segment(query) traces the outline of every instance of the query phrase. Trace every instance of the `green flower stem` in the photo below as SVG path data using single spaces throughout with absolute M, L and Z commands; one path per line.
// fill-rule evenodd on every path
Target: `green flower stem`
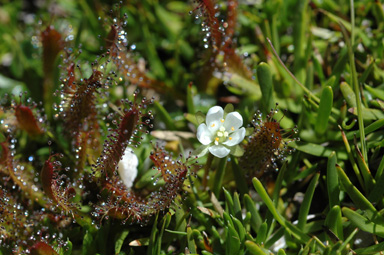
M 343 142 L 344 142 L 348 156 L 349 159 L 352 165 L 352 167 L 356 175 L 361 186 L 365 191 L 365 186 L 359 170 L 357 165 L 354 159 L 351 148 L 344 132 L 340 126 L 339 127 L 340 131 L 341 130 Z
M 217 198 L 219 198 L 220 192 L 222 185 L 222 183 L 224 176 L 227 160 L 227 157 L 225 157 L 220 160 L 218 169 L 217 169 L 213 186 L 213 192 Z
M 206 189 L 207 185 L 208 178 L 209 172 L 210 169 L 213 161 L 214 157 L 210 152 L 208 155 L 208 157 L 206 163 L 204 167 L 204 174 L 202 182 L 202 186 L 204 190 Z
M 231 162 L 232 170 L 237 187 L 241 195 L 248 194 L 249 190 L 248 191 L 248 186 L 246 183 L 242 169 L 239 167 L 237 158 L 233 156 L 231 156 Z
M 367 155 L 367 150 L 365 140 L 364 127 L 362 111 L 362 105 L 357 75 L 355 63 L 355 59 L 352 47 L 354 42 L 354 25 L 355 27 L 354 20 L 355 22 L 354 15 L 354 5 L 353 0 L 350 1 L 351 7 L 351 40 L 347 33 L 346 29 L 342 23 L 340 24 L 345 41 L 347 46 L 348 52 L 351 71 L 352 81 L 353 88 L 356 96 L 357 113 L 358 119 L 359 128 L 361 144 L 362 148 L 362 152 L 365 162 L 368 162 Z

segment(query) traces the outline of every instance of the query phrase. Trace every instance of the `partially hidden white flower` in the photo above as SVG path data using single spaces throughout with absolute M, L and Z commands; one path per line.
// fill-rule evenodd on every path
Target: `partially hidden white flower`
M 197 138 L 205 147 L 202 154 L 205 154 L 207 149 L 212 154 L 218 158 L 222 158 L 228 155 L 239 143 L 243 141 L 246 131 L 244 127 L 242 127 L 243 123 L 243 119 L 241 115 L 237 112 L 231 112 L 224 116 L 224 111 L 222 107 L 218 106 L 213 106 L 215 107 L 210 108 L 206 116 L 206 123 L 199 124 L 197 131 Z
M 119 161 L 118 166 L 118 172 L 122 181 L 125 185 L 127 188 L 131 188 L 135 179 L 137 175 L 138 169 L 137 171 L 138 163 L 138 159 L 131 148 L 127 147 L 124 153 L 124 154 L 123 158 Z

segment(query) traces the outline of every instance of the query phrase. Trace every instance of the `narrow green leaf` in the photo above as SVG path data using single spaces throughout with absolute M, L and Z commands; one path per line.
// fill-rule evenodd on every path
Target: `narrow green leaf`
M 354 92 L 350 86 L 345 82 L 342 82 L 340 85 L 340 89 L 348 105 L 348 106 L 352 107 L 356 107 L 356 96 Z
M 202 145 L 197 148 L 197 149 L 193 151 L 191 155 L 192 155 L 199 158 L 202 157 L 208 153 L 209 149 L 209 145 Z
M 65 243 L 63 247 L 62 246 L 63 251 L 63 255 L 70 255 L 72 254 L 72 250 L 73 246 L 71 241 L 68 239 Z
M 293 33 L 294 55 L 294 66 L 295 74 L 298 80 L 303 83 L 305 76 L 306 59 L 305 52 L 306 39 L 305 34 L 308 27 L 304 24 L 307 24 L 308 14 L 307 10 L 308 6 L 308 0 L 303 0 L 305 1 L 300 1 L 296 2 L 296 13 L 294 17 L 293 26 Z
M 311 204 L 314 193 L 320 174 L 318 173 L 316 174 L 315 174 L 310 183 L 305 193 L 304 199 L 302 204 L 300 208 L 298 219 L 298 223 L 297 227 L 302 230 L 304 229 Z
M 212 190 L 216 197 L 219 198 L 220 193 L 222 186 L 222 182 L 224 178 L 225 171 L 227 162 L 227 157 L 223 157 L 225 158 L 220 159 L 218 169 L 217 169 L 215 174 L 213 186 Z
M 327 188 L 329 200 L 329 204 L 330 208 L 340 204 L 339 197 L 340 192 L 339 185 L 338 176 L 336 168 L 337 159 L 336 154 L 335 152 L 332 152 L 330 156 L 328 158 L 327 171 L 327 175 L 326 179 L 327 183 Z
M 321 145 L 317 144 L 302 142 L 292 142 L 288 144 L 291 147 L 308 154 L 321 157 L 329 157 L 333 151 L 331 148 L 328 148 Z M 336 151 L 338 159 L 343 160 L 349 159 L 348 158 L 348 154 L 343 151 Z
M 235 192 L 233 197 L 234 205 L 234 215 L 238 220 L 242 221 L 242 209 L 240 201 L 239 194 L 236 192 Z
M 363 73 L 360 77 L 359 80 L 359 84 L 364 84 L 366 80 L 373 70 L 375 66 L 376 62 L 374 59 L 370 58 L 370 62 L 369 66 L 365 69 Z
M 192 114 L 196 113 L 195 107 L 193 99 L 193 86 L 192 82 L 190 83 L 189 84 L 187 88 L 187 105 L 188 113 Z
M 174 121 L 165 108 L 157 101 L 156 102 L 155 100 L 154 105 L 156 109 L 157 114 L 158 114 L 160 119 L 163 120 L 168 130 L 177 130 L 176 126 L 175 125 Z
M 246 79 L 243 77 L 235 73 L 232 73 L 229 78 L 229 81 L 237 86 L 243 90 L 244 90 L 245 93 L 242 93 L 248 96 L 253 98 L 255 100 L 259 100 L 261 97 L 261 91 L 259 85 L 253 81 Z
M 224 109 L 224 113 L 227 114 L 234 111 L 234 106 L 231 104 L 227 104 Z
M 343 229 L 342 223 L 341 210 L 339 206 L 338 205 L 334 205 L 336 206 L 333 206 L 327 215 L 325 222 L 325 224 L 336 236 L 338 238 L 341 240 L 344 240 Z
M 204 114 L 200 111 L 198 111 L 195 115 L 195 117 L 197 121 L 198 125 L 199 125 L 205 122 L 205 118 L 206 118 L 205 114 Z
M 384 250 L 384 242 L 382 242 L 371 246 L 357 249 L 353 250 L 357 253 L 355 254 L 365 255 L 369 255 L 378 254 Z
M 84 236 L 82 248 L 82 255 L 94 254 L 96 253 L 95 248 L 93 244 L 93 235 L 88 231 L 87 230 Z
M 233 211 L 234 204 L 231 194 L 224 188 L 223 187 L 225 197 L 226 205 L 226 211 L 230 213 L 231 214 L 235 213 Z
M 226 247 L 226 254 L 231 255 L 235 254 L 239 254 L 241 244 L 240 242 L 240 238 L 237 232 L 233 226 L 229 225 L 227 225 Z
M 124 241 L 128 235 L 129 234 L 129 230 L 126 229 L 122 231 L 116 236 L 115 247 L 115 254 L 119 254 L 123 245 Z
M 374 181 L 370 171 L 367 164 L 364 159 L 355 141 L 355 150 L 356 154 L 357 162 L 361 171 L 364 181 L 365 186 L 366 188 L 366 192 L 370 192 L 374 186 Z
M 365 185 L 362 178 L 360 171 L 355 161 L 354 156 L 352 152 L 351 148 L 344 132 L 340 126 L 339 125 L 340 132 L 341 130 L 342 139 L 345 145 L 346 151 L 348 155 L 349 161 L 351 162 L 352 166 L 360 185 L 365 189 Z
M 151 234 L 149 239 L 147 255 L 152 255 L 156 254 L 156 243 L 158 231 L 157 225 L 158 219 L 158 214 L 159 216 L 158 212 L 155 217 L 155 219 L 152 227 Z
M 174 234 L 183 236 L 187 236 L 187 232 L 179 231 L 174 231 L 169 229 L 165 229 L 165 233 L 166 232 Z
M 257 233 L 259 233 L 259 229 L 262 223 L 262 220 L 260 215 L 255 205 L 255 203 L 252 199 L 248 194 L 245 194 L 244 197 L 244 203 L 246 208 L 248 212 L 250 212 L 252 216 L 251 219 L 251 226 L 253 230 Z
M 278 212 L 269 196 L 259 180 L 255 177 L 253 179 L 253 184 L 256 190 L 264 202 L 276 221 L 280 223 L 285 229 L 288 233 L 289 233 L 301 243 L 306 243 L 311 239 L 299 229 L 295 226 L 289 222 L 286 221 Z M 324 246 L 323 243 L 319 242 L 318 241 L 319 245 Z
M 192 229 L 189 225 L 187 228 L 187 240 L 189 252 L 192 254 L 196 254 L 197 253 L 196 248 L 196 246 L 193 235 L 192 236 L 193 231 L 192 233 Z
M 327 129 L 329 119 L 333 105 L 333 94 L 332 87 L 328 86 L 327 86 L 323 88 L 318 111 L 318 115 L 316 121 L 315 132 L 319 135 L 323 135 Z
M 269 66 L 267 63 L 261 62 L 263 63 L 260 63 L 257 69 L 257 75 L 260 86 L 260 87 L 262 94 L 261 103 L 263 114 L 267 114 L 274 106 L 273 97 L 273 83 L 271 71 Z
M 232 216 L 232 220 L 234 224 L 234 226 L 238 234 L 240 242 L 243 243 L 243 242 L 245 238 L 246 231 L 242 222 L 243 221 L 241 221 L 235 217 Z
M 355 228 L 353 232 L 352 230 L 352 232 L 344 241 L 340 246 L 337 251 L 337 254 L 342 254 L 342 252 L 347 246 L 351 241 L 356 234 L 357 234 L 359 230 L 357 227 L 356 230 Z
M 380 216 L 375 208 L 364 196 L 352 183 L 349 179 L 346 174 L 341 167 L 337 165 L 336 167 L 338 174 L 340 180 L 345 190 L 356 206 L 360 209 L 364 211 L 365 215 L 371 220 L 379 220 L 379 221 L 384 223 L 384 219 Z
M 264 244 L 267 238 L 268 226 L 269 225 L 265 222 L 263 222 L 258 229 L 256 239 L 256 243 L 260 245 Z
M 234 225 L 231 216 L 230 218 L 230 214 L 226 212 L 223 212 L 223 218 L 226 225 L 230 225 L 230 226 L 234 227 Z
M 377 170 L 375 177 L 376 181 L 378 181 L 379 177 L 380 179 L 383 174 L 384 168 L 384 155 L 381 160 L 380 164 Z
M 384 176 L 382 173 L 382 172 L 384 168 L 384 156 L 383 156 L 379 166 L 378 170 L 376 174 L 376 182 L 373 188 L 368 197 L 368 200 L 372 202 L 373 203 L 377 203 L 382 197 L 384 193 L 384 188 L 383 190 L 384 184 Z
M 370 233 L 377 235 L 381 237 L 384 237 L 384 226 L 381 224 L 377 224 L 371 221 L 365 217 L 350 209 L 345 207 L 342 208 L 343 215 L 349 219 L 353 225 L 357 227 L 361 230 Z
M 255 255 L 268 255 L 268 253 L 264 252 L 261 248 L 260 246 L 253 242 L 248 240 L 246 240 L 245 243 L 245 245 L 247 249 L 250 253 L 250 254 Z
M 351 113 L 357 116 L 359 116 L 361 115 L 362 119 L 366 121 L 369 120 L 379 120 L 384 118 L 384 114 L 383 111 L 376 109 L 366 108 L 362 108 L 361 110 L 361 114 L 359 114 L 357 113 L 359 112 L 356 107 L 354 107 L 347 110 Z
M 365 140 L 364 127 L 363 116 L 367 115 L 363 111 L 362 105 L 359 85 L 357 77 L 357 73 L 355 63 L 355 59 L 353 50 L 354 40 L 354 29 L 355 31 L 354 22 L 354 12 L 353 1 L 351 1 L 351 19 L 352 23 L 351 32 L 351 41 L 349 38 L 348 34 L 344 25 L 340 22 L 342 32 L 345 40 L 348 51 L 349 61 L 351 71 L 352 85 L 356 98 L 356 111 L 358 119 L 361 147 L 362 154 L 365 161 L 368 162 L 367 153 L 367 149 Z M 384 113 L 383 116 L 384 118 Z
M 371 133 L 383 127 L 384 127 L 384 119 L 381 119 L 374 122 L 365 128 L 365 133 L 366 135 Z M 351 131 L 346 134 L 347 139 L 353 139 L 355 135 L 358 139 L 360 137 L 360 133 L 356 133 L 356 131 Z
M 239 191 L 241 195 L 247 194 L 249 192 L 248 187 L 248 186 L 245 180 L 245 176 L 242 170 L 239 166 L 238 163 L 238 159 L 233 156 L 231 156 L 231 166 L 233 174 L 236 184 L 236 186 Z

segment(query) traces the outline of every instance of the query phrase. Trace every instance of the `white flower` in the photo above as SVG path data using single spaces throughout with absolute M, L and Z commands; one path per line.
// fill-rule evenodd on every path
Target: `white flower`
M 228 155 L 235 146 L 242 142 L 245 136 L 246 131 L 244 127 L 240 127 L 243 125 L 243 120 L 241 115 L 237 112 L 232 112 L 224 116 L 224 111 L 222 107 L 218 106 L 213 106 L 215 107 L 210 108 L 206 116 L 206 123 L 199 124 L 197 131 L 197 138 L 202 144 L 206 146 L 210 153 L 219 158 L 222 158 Z
M 124 154 L 123 158 L 119 161 L 118 166 L 118 172 L 122 181 L 128 187 L 126 188 L 131 188 L 135 179 L 137 175 L 138 158 L 136 156 L 131 148 L 127 147 L 124 153 Z

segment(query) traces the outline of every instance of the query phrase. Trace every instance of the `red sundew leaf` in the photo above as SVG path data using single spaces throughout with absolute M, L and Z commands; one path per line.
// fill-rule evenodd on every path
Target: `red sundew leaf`
M 210 29 L 209 29 L 211 33 L 212 37 L 212 44 L 218 48 L 222 47 L 221 46 L 222 40 L 222 36 L 223 36 L 219 29 L 220 25 L 220 23 L 216 17 L 217 11 L 215 7 L 217 3 L 213 0 L 199 0 L 199 8 L 201 8 L 203 13 L 205 17 L 205 21 Z
M 96 115 L 95 106 L 95 94 L 101 86 L 101 79 L 104 75 L 99 71 L 95 70 L 92 74 L 89 79 L 84 79 L 84 84 L 78 84 L 75 92 L 70 96 L 68 106 L 66 110 L 65 118 L 67 127 L 71 130 L 68 131 L 76 131 L 83 126 L 84 119 L 92 115 Z
M 286 145 L 287 142 L 283 140 L 284 132 L 280 127 L 280 123 L 272 119 L 275 112 L 273 109 L 268 115 L 266 121 L 263 121 L 259 116 L 256 121 L 254 133 L 250 137 L 248 144 L 244 148 L 244 155 L 240 159 L 240 164 L 251 177 L 261 177 L 266 172 L 271 169 L 276 169 L 275 159 L 282 159 L 287 150 Z
M 226 67 L 225 67 L 229 72 L 238 74 L 249 80 L 252 80 L 252 73 L 250 69 L 245 65 L 242 59 L 239 55 L 237 55 L 233 47 L 231 39 L 230 41 L 229 39 L 223 49 L 224 53 L 224 62 L 226 63 Z
M 277 122 L 272 121 L 270 122 L 265 122 L 264 126 L 268 131 L 269 135 L 271 136 L 270 139 L 273 145 L 272 147 L 275 149 L 279 148 L 280 144 L 282 140 L 282 137 L 280 129 L 280 124 Z M 273 140 L 275 141 L 272 141 Z
M 141 115 L 140 111 L 134 107 L 126 112 L 123 117 L 120 123 L 119 128 L 114 132 L 117 132 L 117 139 L 111 142 L 114 144 L 107 145 L 103 146 L 108 148 L 107 155 L 103 155 L 100 157 L 102 163 L 100 164 L 106 172 L 107 176 L 111 177 L 115 175 L 114 174 L 116 167 L 118 163 L 122 157 L 127 145 L 131 139 L 132 134 L 137 128 Z
M 39 135 L 43 133 L 43 130 L 40 128 L 38 123 L 32 111 L 29 107 L 22 105 L 17 105 L 15 108 L 15 115 L 21 129 L 26 131 L 30 136 L 34 136 Z
M 9 150 L 7 142 L 4 142 L 0 143 L 1 148 L 0 165 L 6 165 L 7 163 Z
M 234 36 L 236 28 L 237 18 L 237 13 L 238 1 L 236 0 L 229 0 L 228 3 L 227 20 L 225 24 L 224 23 L 225 33 L 225 37 L 228 38 L 232 39 Z
M 54 195 L 53 188 L 52 186 L 54 181 L 53 179 L 54 177 L 54 166 L 50 159 L 49 159 L 47 160 L 46 160 L 44 165 L 40 174 L 43 188 L 44 191 L 49 198 L 55 201 L 57 201 Z
M 111 25 L 111 29 L 107 37 L 106 42 L 106 46 L 108 50 L 108 54 L 120 73 L 132 84 L 136 85 L 142 88 L 149 88 L 154 90 L 160 93 L 169 93 L 171 88 L 167 88 L 164 83 L 153 79 L 148 77 L 144 68 L 140 67 L 140 65 L 132 59 L 132 54 L 128 50 L 124 41 L 126 37 L 118 39 L 120 34 L 124 35 L 125 33 L 121 25 L 122 24 L 115 24 Z M 172 91 L 173 94 L 177 92 Z
M 110 182 L 106 182 L 104 188 L 109 191 L 110 195 L 107 201 L 102 201 L 102 205 L 95 209 L 103 216 L 108 215 L 114 218 L 126 221 L 129 219 L 133 221 L 137 220 L 141 222 L 148 220 L 149 217 L 157 213 L 157 212 L 166 210 L 174 201 L 179 194 L 181 194 L 184 181 L 186 179 L 187 169 L 186 165 L 178 161 L 173 161 L 172 157 L 165 151 L 161 148 L 156 148 L 151 157 L 155 165 L 159 165 L 159 171 L 162 173 L 166 173 L 163 178 L 167 178 L 166 184 L 157 191 L 153 191 L 147 196 L 143 197 L 141 193 L 136 193 L 133 191 L 129 191 L 117 183 Z M 169 162 L 170 166 L 160 163 L 161 161 Z
M 45 74 L 49 76 L 52 75 L 55 60 L 60 51 L 64 48 L 64 42 L 60 33 L 56 31 L 53 27 L 54 26 L 48 26 L 45 30 L 41 32 L 42 43 L 43 47 L 43 70 Z
M 66 85 L 65 90 L 68 94 L 69 91 L 74 91 L 76 90 L 75 77 L 75 65 L 74 63 L 70 63 L 66 69 L 68 75 L 66 79 L 64 81 Z
M 172 182 L 172 176 L 178 175 L 177 171 L 179 171 L 179 166 L 166 152 L 161 149 L 157 148 L 155 152 L 151 154 L 150 159 L 154 162 L 155 166 L 159 168 L 162 174 L 163 179 L 167 182 Z M 185 177 L 185 176 L 186 175 L 182 176 Z
M 42 242 L 39 242 L 37 243 L 31 247 L 30 252 L 31 255 L 56 255 L 58 254 L 51 246 L 46 243 Z

